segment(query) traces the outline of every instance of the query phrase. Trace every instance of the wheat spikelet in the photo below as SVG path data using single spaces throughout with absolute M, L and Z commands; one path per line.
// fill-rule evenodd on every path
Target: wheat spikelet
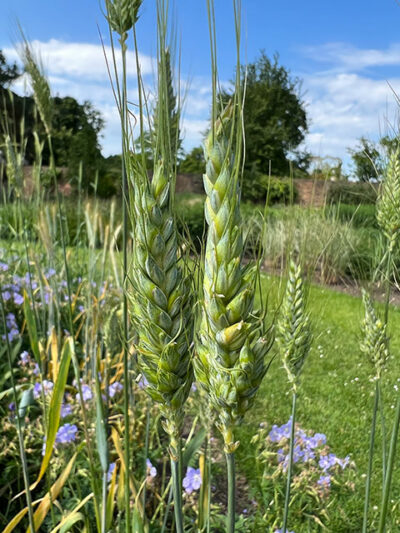
M 297 390 L 298 378 L 300 374 L 305 360 L 309 352 L 311 346 L 312 338 L 309 316 L 306 311 L 306 303 L 304 291 L 304 285 L 302 277 L 301 267 L 291 260 L 289 266 L 289 275 L 284 299 L 282 305 L 280 319 L 277 324 L 277 342 L 281 355 L 283 364 L 294 392 Z
M 400 227 L 400 149 L 399 147 L 390 154 L 386 170 L 384 179 L 380 189 L 377 202 L 376 213 L 377 220 L 383 232 L 389 241 L 390 252 L 394 250 L 398 238 Z
M 6 134 L 4 139 L 4 143 L 6 164 L 6 170 L 8 181 L 9 186 L 14 187 L 16 194 L 20 196 L 23 184 L 23 165 L 22 161 L 23 157 L 19 154 L 16 153 L 13 142 L 8 134 Z
M 107 0 L 106 5 L 108 14 L 107 17 L 109 23 L 112 29 L 122 37 L 134 26 L 138 19 L 138 14 L 142 1 L 143 0 Z
M 194 361 L 197 381 L 207 392 L 218 416 L 217 426 L 223 435 L 226 453 L 233 453 L 239 444 L 234 438 L 234 425 L 241 421 L 252 402 L 266 371 L 265 356 L 271 344 L 263 335 L 262 321 L 253 312 L 255 281 L 255 266 L 243 267 L 241 263 L 243 250 L 239 205 L 240 191 L 236 169 L 235 154 L 230 140 L 233 106 L 228 105 L 205 141 L 206 173 L 203 178 L 206 194 L 205 213 L 208 226 L 203 287 L 204 301 L 202 319 L 197 341 L 197 356 Z
M 40 61 L 36 59 L 33 50 L 26 40 L 21 52 L 21 56 L 25 70 L 29 76 L 34 94 L 34 99 L 40 116 L 45 128 L 47 135 L 51 135 L 52 126 L 53 108 L 53 104 L 51 96 L 50 86 L 43 71 L 43 68 Z
M 381 376 L 389 356 L 389 340 L 386 333 L 386 325 L 376 314 L 369 294 L 363 289 L 362 295 L 365 312 L 364 319 L 362 323 L 362 329 L 363 337 L 360 346 L 362 352 L 368 356 L 375 370 L 375 376 L 379 379 Z
M 170 452 L 173 459 L 177 461 L 184 405 L 189 393 L 192 381 L 192 368 L 190 356 L 190 347 L 193 335 L 191 289 L 190 277 L 185 274 L 180 259 L 174 218 L 171 213 L 169 198 L 171 179 L 161 161 L 157 163 L 151 184 L 148 183 L 147 176 L 143 179 L 143 186 L 133 183 L 136 189 L 133 205 L 135 223 L 133 261 L 129 279 L 128 296 L 132 305 L 132 315 L 138 339 L 137 347 L 139 368 L 149 383 L 146 389 L 153 400 L 159 403 L 164 419 L 163 425 L 170 438 Z

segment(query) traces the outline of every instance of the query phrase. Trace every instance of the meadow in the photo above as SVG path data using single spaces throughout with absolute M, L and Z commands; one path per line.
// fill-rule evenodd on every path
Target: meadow
M 210 130 L 204 142 L 204 195 L 175 194 L 177 148 L 170 105 L 170 52 L 167 44 L 168 8 L 162 0 L 158 1 L 158 101 L 149 124 L 145 124 L 146 103 L 138 66 L 140 153 L 136 153 L 131 137 L 125 67 L 128 34 L 140 20 L 140 1 L 106 1 L 114 54 L 122 53 L 122 73 L 115 68 L 114 87 L 121 119 L 122 145 L 121 190 L 117 198 L 106 200 L 78 189 L 67 199 L 59 190 L 57 165 L 52 150 L 51 89 L 27 41 L 22 58 L 32 86 L 50 157 L 51 188 L 41 185 L 40 157 L 44 144 L 37 143 L 35 186 L 29 195 L 24 193 L 21 143 L 6 136 L 7 184 L 3 184 L 0 208 L 0 412 L 0 520 L 3 533 L 11 531 L 165 533 L 224 532 L 394 532 L 400 530 L 400 483 L 396 453 L 400 416 L 400 388 L 398 287 L 400 207 L 400 150 L 391 153 L 375 205 L 328 204 L 321 208 L 281 205 L 241 203 L 242 169 L 242 81 L 240 67 L 240 2 L 233 2 L 238 52 L 237 76 L 232 100 L 223 106 L 218 94 L 213 4 L 209 2 L 213 89 Z M 154 168 L 150 179 L 145 158 L 145 125 L 151 127 Z

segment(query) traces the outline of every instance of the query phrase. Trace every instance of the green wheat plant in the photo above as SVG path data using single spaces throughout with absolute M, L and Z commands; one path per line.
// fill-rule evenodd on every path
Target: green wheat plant
M 378 317 L 372 303 L 371 298 L 367 291 L 363 290 L 362 294 L 365 313 L 364 319 L 362 323 L 362 339 L 360 345 L 361 351 L 368 357 L 373 369 L 375 385 L 374 402 L 370 440 L 369 460 L 367 473 L 364 503 L 363 532 L 366 533 L 368 524 L 368 510 L 369 504 L 375 441 L 376 421 L 378 409 L 382 402 L 381 381 L 382 373 L 385 369 L 389 354 L 388 339 L 386 329 L 387 324 Z M 386 450 L 383 447 L 383 484 L 385 479 Z M 381 410 L 381 417 L 383 417 L 382 408 Z M 384 423 L 382 429 L 384 430 Z
M 169 438 L 169 449 L 173 479 L 174 505 L 177 532 L 183 531 L 181 473 L 181 436 L 185 403 L 190 391 L 193 378 L 191 359 L 191 347 L 193 335 L 193 324 L 191 278 L 181 247 L 173 209 L 176 150 L 170 136 L 169 118 L 171 113 L 168 76 L 170 56 L 166 40 L 168 7 L 161 0 L 157 4 L 158 34 L 158 74 L 157 132 L 154 150 L 154 166 L 152 180 L 148 175 L 143 160 L 129 150 L 125 82 L 125 75 L 123 71 L 122 95 L 119 99 L 123 132 L 124 165 L 128 179 L 129 211 L 132 226 L 134 230 L 131 262 L 126 274 L 125 289 L 130 304 L 129 315 L 137 338 L 134 342 L 137 353 L 137 367 L 148 383 L 146 390 L 153 401 L 159 405 L 163 420 L 163 426 Z M 108 9 L 111 28 L 121 35 L 122 54 L 126 54 L 126 38 L 124 34 L 137 19 L 137 10 L 129 19 L 130 10 L 122 10 L 123 3 L 109 4 Z M 143 122 L 145 111 L 141 106 L 140 111 L 141 137 L 143 142 Z M 143 96 L 140 74 L 138 66 L 139 92 Z M 119 23 L 115 22 L 115 9 L 119 10 Z
M 312 341 L 310 318 L 306 309 L 306 296 L 303 278 L 300 264 L 296 264 L 292 258 L 289 264 L 288 280 L 285 294 L 276 328 L 276 339 L 281 358 L 292 392 L 292 407 L 289 457 L 282 531 L 286 531 L 288 521 L 293 459 L 295 436 L 296 410 L 297 396 L 300 376 L 305 360 L 309 353 Z
M 252 403 L 267 369 L 265 358 L 270 346 L 263 314 L 254 310 L 254 299 L 257 283 L 257 264 L 243 265 L 243 242 L 240 215 L 240 184 L 242 163 L 243 141 L 241 125 L 242 117 L 241 86 L 239 59 L 240 41 L 239 4 L 234 1 L 238 55 L 235 97 L 223 110 L 218 109 L 216 87 L 217 74 L 213 4 L 208 2 L 210 25 L 213 77 L 213 105 L 211 129 L 204 143 L 206 167 L 203 178 L 206 195 L 205 215 L 208 226 L 204 263 L 203 296 L 201 321 L 196 336 L 196 356 L 194 360 L 196 380 L 206 392 L 217 415 L 216 424 L 223 437 L 228 473 L 228 497 L 227 532 L 235 530 L 235 464 L 234 455 L 239 443 L 235 438 L 235 426 L 242 422 Z
M 397 250 L 400 225 L 400 150 L 398 146 L 390 154 L 379 193 L 376 208 L 376 217 L 381 230 L 387 241 L 387 248 L 382 263 L 386 260 L 386 267 L 385 278 L 386 292 L 383 325 L 385 332 L 388 324 L 391 283 L 394 273 L 393 254 Z M 390 496 L 393 470 L 400 424 L 400 396 L 396 402 L 396 408 L 388 454 L 386 460 L 386 446 L 385 435 L 383 435 L 384 478 L 378 532 L 383 533 L 386 527 L 388 505 Z M 381 412 L 383 412 L 382 403 L 382 395 L 380 395 Z M 364 515 L 364 525 L 367 520 Z M 366 513 L 368 503 L 366 500 Z

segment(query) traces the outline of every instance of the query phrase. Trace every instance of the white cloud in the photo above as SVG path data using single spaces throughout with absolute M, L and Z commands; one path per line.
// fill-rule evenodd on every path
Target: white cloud
M 340 156 L 347 164 L 349 159 L 348 148 L 353 148 L 361 136 L 375 140 L 390 131 L 392 125 L 396 123 L 397 113 L 397 105 L 388 81 L 395 91 L 400 89 L 400 79 L 378 80 L 354 73 L 331 74 L 305 76 L 303 86 L 306 91 L 305 99 L 311 124 L 305 143 L 314 155 L 323 155 Z
M 394 43 L 385 49 L 362 49 L 355 47 L 350 44 L 341 42 L 329 43 L 318 46 L 301 47 L 304 54 L 315 61 L 327 63 L 343 70 L 353 70 L 358 71 L 370 67 L 374 67 L 400 65 L 400 43 Z
M 106 81 L 109 79 L 104 55 L 104 51 L 112 69 L 112 48 L 106 44 L 103 51 L 101 44 L 96 44 L 77 42 L 67 42 L 55 39 L 51 39 L 46 42 L 35 40 L 31 42 L 33 50 L 41 57 L 46 71 L 50 74 L 58 76 L 66 76 L 81 79 L 97 81 Z M 154 62 L 152 58 L 143 54 L 139 54 L 142 73 L 145 76 L 152 73 Z M 128 76 L 136 76 L 135 57 L 133 51 L 128 51 L 127 56 Z M 5 47 L 3 51 L 7 59 L 11 61 L 19 60 L 19 54 L 15 48 Z M 117 50 L 116 55 L 118 70 L 121 71 L 121 57 Z M 22 45 L 17 44 L 16 48 Z
M 60 96 L 72 96 L 80 102 L 90 100 L 101 113 L 106 122 L 101 141 L 104 156 L 120 152 L 121 148 L 120 120 L 107 71 L 102 46 L 87 43 L 69 42 L 52 39 L 46 42 L 32 41 L 32 46 L 42 61 L 51 86 L 52 94 Z M 200 143 L 203 137 L 202 133 L 207 128 L 211 91 L 211 85 L 209 80 L 195 77 L 187 87 L 182 81 L 182 92 L 186 94 L 182 130 L 185 148 L 190 149 Z M 132 52 L 128 52 L 128 96 L 132 115 L 137 114 L 138 95 L 136 78 L 135 59 Z M 139 53 L 142 73 L 148 87 L 153 87 L 155 59 Z M 25 75 L 13 84 L 13 89 L 20 94 L 30 93 L 28 80 Z M 13 48 L 3 47 L 3 51 L 8 61 L 19 61 L 18 52 Z M 154 98 L 153 92 L 150 88 L 147 92 L 148 103 L 150 107 Z M 108 57 L 111 62 L 111 49 L 108 45 L 105 49 Z M 119 62 L 118 69 L 122 68 Z
M 303 48 L 301 52 L 313 60 L 308 66 L 315 71 L 311 74 L 294 73 L 304 80 L 303 87 L 310 123 L 310 132 L 306 135 L 305 145 L 315 155 L 340 156 L 346 163 L 349 159 L 347 148 L 354 147 L 361 135 L 375 140 L 388 131 L 387 123 L 396 123 L 397 107 L 390 85 L 400 93 L 400 78 L 391 78 L 387 81 L 377 67 L 400 64 L 400 44 L 393 44 L 383 50 L 359 49 L 346 43 L 330 43 L 317 47 Z M 120 136 L 119 117 L 108 77 L 101 45 L 63 41 L 52 39 L 46 42 L 33 41 L 33 46 L 39 50 L 51 84 L 53 94 L 74 96 L 78 101 L 90 100 L 102 114 L 106 122 L 102 143 L 105 155 L 120 152 Z M 181 83 L 182 92 L 186 94 L 182 130 L 185 148 L 189 150 L 194 146 L 199 145 L 208 126 L 211 97 L 211 84 L 209 79 L 194 76 L 186 88 L 185 82 Z M 129 98 L 132 112 L 137 113 L 137 89 L 133 55 L 129 55 Z M 141 54 L 142 71 L 148 86 L 153 86 L 155 60 L 150 57 Z M 20 93 L 26 92 L 26 81 L 23 76 L 13 87 Z M 15 60 L 19 57 L 14 49 L 2 47 L 8 60 Z M 111 47 L 106 47 L 107 54 L 111 57 Z M 224 82 L 224 86 L 229 86 L 229 82 Z M 150 99 L 154 95 L 149 91 Z

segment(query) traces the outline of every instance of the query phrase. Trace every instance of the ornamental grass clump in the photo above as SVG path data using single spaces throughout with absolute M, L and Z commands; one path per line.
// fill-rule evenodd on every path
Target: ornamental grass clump
M 293 463 L 295 439 L 294 431 L 295 427 L 297 393 L 299 377 L 305 360 L 311 348 L 312 336 L 309 316 L 306 310 L 306 300 L 305 289 L 300 265 L 291 260 L 289 266 L 288 280 L 280 318 L 277 324 L 277 342 L 281 356 L 292 390 L 292 407 L 289 456 L 285 502 L 283 518 L 283 531 L 286 531 L 288 517 Z

